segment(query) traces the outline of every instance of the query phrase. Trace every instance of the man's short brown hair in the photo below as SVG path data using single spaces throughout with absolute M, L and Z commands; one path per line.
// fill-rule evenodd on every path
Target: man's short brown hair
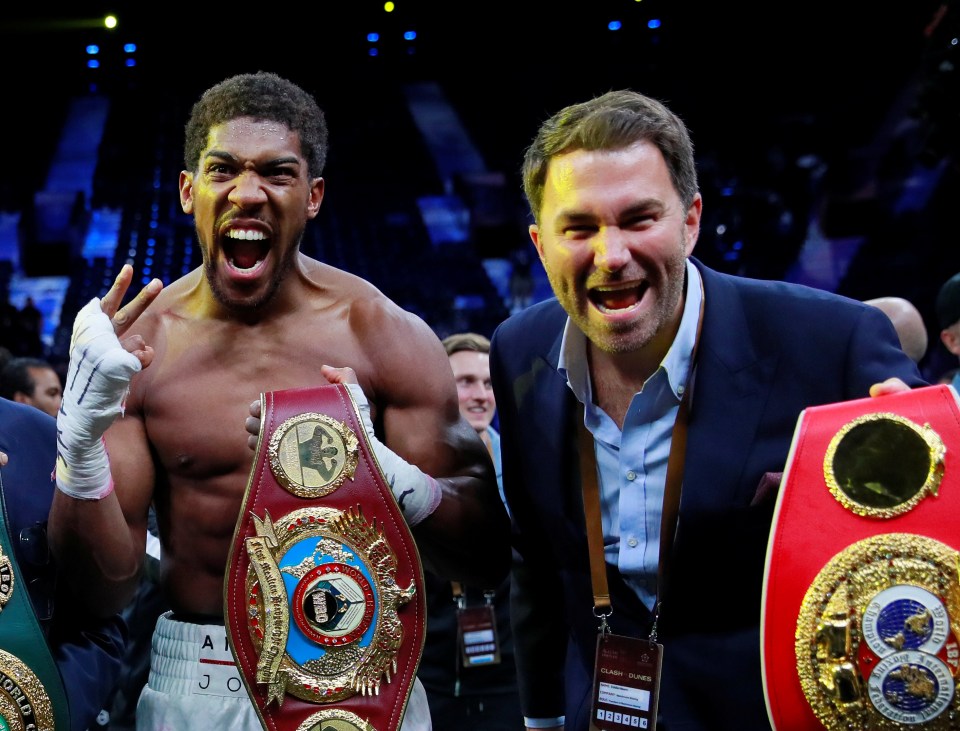
M 476 333 L 469 332 L 465 333 L 459 333 L 450 335 L 442 340 L 443 344 L 448 356 L 461 351 L 473 351 L 483 353 L 489 353 L 490 349 L 490 341 L 484 336 Z

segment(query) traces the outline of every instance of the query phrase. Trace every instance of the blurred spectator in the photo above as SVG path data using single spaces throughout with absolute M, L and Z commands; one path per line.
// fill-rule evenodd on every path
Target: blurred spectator
M 510 257 L 511 270 L 510 275 L 510 294 L 509 309 L 511 314 L 519 311 L 530 305 L 533 299 L 534 285 L 532 273 L 532 256 L 527 247 L 523 246 L 512 251 Z
M 0 304 L 0 346 L 11 352 L 18 352 L 19 338 L 18 322 L 19 314 L 19 310 L 10 300 L 8 294 L 5 294 Z
M 32 406 L 56 418 L 61 403 L 62 395 L 62 385 L 59 373 L 46 361 L 37 357 L 22 356 L 9 359 L 0 370 L 0 396 L 10 400 Z
M 957 273 L 947 280 L 940 288 L 936 300 L 935 307 L 938 325 L 941 329 L 940 336 L 941 341 L 949 352 L 960 358 L 960 273 Z M 951 382 L 955 389 L 960 389 L 960 375 L 955 375 Z
M 42 338 L 43 328 L 43 315 L 31 296 L 27 296 L 23 306 L 18 310 L 16 325 L 19 354 L 23 355 L 41 357 L 44 351 Z
M 447 352 L 458 390 L 459 404 L 461 414 L 478 434 L 488 450 L 494 463 L 498 484 L 501 480 L 499 445 L 499 434 L 492 425 L 496 409 L 496 404 L 490 380 L 489 365 L 489 341 L 485 336 L 468 332 L 453 334 L 443 339 L 443 344 Z
M 51 558 L 46 535 L 47 519 L 55 486 L 51 473 L 55 465 L 57 444 L 56 420 L 33 408 L 0 398 L 0 504 L 4 510 L 0 530 L 5 551 L 4 592 L 23 592 L 29 602 L 9 601 L 2 610 L 4 651 L 14 649 L 6 640 L 31 650 L 19 658 L 28 666 L 47 655 L 53 662 L 59 678 L 47 677 L 51 682 L 63 681 L 56 695 L 66 694 L 66 706 L 55 731 L 83 731 L 94 727 L 96 715 L 120 670 L 120 659 L 126 637 L 126 629 L 117 614 L 102 620 L 86 612 L 64 581 L 60 568 Z M 41 715 L 24 702 L 26 697 L 17 685 L 25 685 L 29 693 L 38 693 L 32 682 L 4 676 L 0 700 L 0 729 L 51 729 L 54 725 L 31 721 Z
M 918 309 L 909 300 L 899 297 L 887 296 L 864 301 L 882 310 L 890 319 L 898 335 L 902 349 L 914 362 L 919 363 L 926 353 L 928 344 L 928 335 L 925 323 Z
M 434 729 L 464 731 L 523 731 L 523 719 L 520 707 L 509 617 L 509 578 L 494 588 L 477 587 L 440 579 L 425 570 L 425 584 L 427 592 L 427 633 L 418 675 L 426 690 Z M 502 488 L 498 432 L 492 427 L 496 406 L 489 373 L 489 339 L 476 333 L 456 333 L 443 340 L 456 381 L 461 414 L 480 436 L 492 457 L 502 498 Z M 465 628 L 485 635 L 483 652 L 478 643 L 466 645 L 464 635 Z
M 960 372 L 960 367 L 956 368 L 952 368 L 939 375 L 936 381 L 937 385 L 950 385 Z

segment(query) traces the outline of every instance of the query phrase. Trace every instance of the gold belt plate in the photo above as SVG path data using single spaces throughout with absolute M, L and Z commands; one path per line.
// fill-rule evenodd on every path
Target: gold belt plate
M 851 544 L 827 563 L 806 592 L 798 618 L 795 646 L 800 684 L 817 718 L 830 730 L 867 729 L 882 731 L 911 727 L 934 730 L 957 728 L 960 709 L 956 690 L 960 653 L 957 631 L 960 626 L 960 586 L 958 582 L 958 553 L 947 545 L 923 535 L 889 532 Z
M 48 694 L 40 680 L 26 664 L 13 654 L 0 649 L 0 721 L 6 722 L 3 731 L 54 731 L 54 717 L 52 704 Z

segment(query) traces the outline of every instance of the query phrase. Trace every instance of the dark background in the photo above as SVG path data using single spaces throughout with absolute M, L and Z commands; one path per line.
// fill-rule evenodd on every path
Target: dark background
M 945 53 L 957 24 L 952 4 L 919 0 L 881 8 L 877 2 L 727 3 L 662 0 L 594 0 L 590 2 L 398 2 L 394 13 L 383 12 L 381 3 L 364 0 L 352 2 L 317 2 L 287 11 L 268 4 L 217 4 L 215 10 L 200 3 L 182 8 L 156 3 L 75 4 L 70 15 L 33 17 L 29 2 L 5 10 L 0 29 L 11 91 L 42 97 L 76 93 L 94 76 L 83 68 L 86 39 L 99 42 L 106 56 L 128 40 L 138 44 L 139 66 L 126 77 L 151 86 L 158 104 L 173 96 L 194 99 L 205 87 L 229 74 L 266 68 L 291 77 L 326 99 L 376 94 L 380 84 L 426 78 L 447 82 L 490 113 L 489 123 L 504 146 L 523 145 L 541 119 L 561 105 L 615 87 L 630 86 L 666 101 L 688 121 L 700 145 L 747 157 L 788 132 L 797 144 L 831 151 L 866 144 L 899 92 L 918 72 L 931 72 L 934 60 Z M 121 22 L 113 32 L 92 27 L 107 10 L 115 11 Z M 380 32 L 380 56 L 369 58 L 366 33 Z M 413 56 L 400 35 L 411 28 L 418 33 Z M 615 18 L 624 22 L 621 31 L 610 33 L 605 24 Z M 658 31 L 645 27 L 651 17 L 662 21 Z M 924 33 L 942 12 L 937 33 Z
M 953 211 L 957 194 L 958 87 L 955 67 L 960 20 L 956 1 L 751 3 L 603 0 L 588 2 L 399 2 L 391 15 L 376 2 L 288 4 L 240 3 L 196 7 L 141 3 L 74 6 L 70 15 L 37 17 L 26 3 L 6 12 L 0 27 L 0 59 L 7 70 L 4 121 L 7 142 L 0 203 L 5 210 L 26 207 L 44 178 L 70 96 L 97 93 L 115 100 L 99 175 L 121 189 L 158 159 L 157 141 L 176 151 L 189 107 L 204 89 L 230 74 L 265 69 L 285 75 L 314 93 L 327 113 L 332 138 L 327 177 L 329 216 L 341 227 L 380 217 L 389 221 L 378 250 L 367 230 L 354 233 L 368 259 L 404 255 L 406 239 L 395 230 L 402 197 L 442 192 L 423 143 L 404 135 L 411 125 L 401 102 L 403 86 L 426 81 L 438 84 L 490 169 L 504 175 L 512 220 L 491 239 L 479 236 L 471 242 L 480 259 L 528 246 L 518 172 L 524 148 L 543 119 L 562 106 L 614 88 L 631 87 L 667 102 L 688 123 L 696 147 L 704 205 L 704 229 L 695 255 L 720 269 L 765 278 L 804 280 L 796 264 L 813 222 L 837 272 L 821 272 L 815 284 L 858 298 L 892 295 L 910 298 L 926 317 L 931 335 L 930 370 L 952 365 L 939 344 L 932 303 L 939 284 L 960 268 L 960 248 L 954 244 Z M 410 301 L 374 271 L 361 271 L 405 305 L 431 319 L 427 305 Z M 100 44 L 103 66 L 95 71 L 84 67 L 88 42 Z M 122 67 L 120 45 L 135 41 L 137 67 Z M 119 15 L 119 29 L 106 31 L 94 24 L 108 10 Z M 369 56 L 371 30 L 380 33 L 377 57 Z M 502 311 L 476 327 L 490 330 Z M 619 32 L 606 29 L 612 19 L 623 21 Z M 401 39 L 406 30 L 416 30 L 415 42 Z M 422 267 L 444 267 L 436 258 Z

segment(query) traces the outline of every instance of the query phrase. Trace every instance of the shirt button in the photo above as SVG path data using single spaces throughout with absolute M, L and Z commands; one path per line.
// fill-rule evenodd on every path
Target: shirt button
M 630 481 L 634 481 L 635 480 L 637 476 L 635 472 L 633 470 L 629 470 L 626 474 L 626 478 Z
M 637 546 L 638 545 L 638 541 L 635 537 L 631 537 L 627 542 L 629 547 L 633 548 Z

